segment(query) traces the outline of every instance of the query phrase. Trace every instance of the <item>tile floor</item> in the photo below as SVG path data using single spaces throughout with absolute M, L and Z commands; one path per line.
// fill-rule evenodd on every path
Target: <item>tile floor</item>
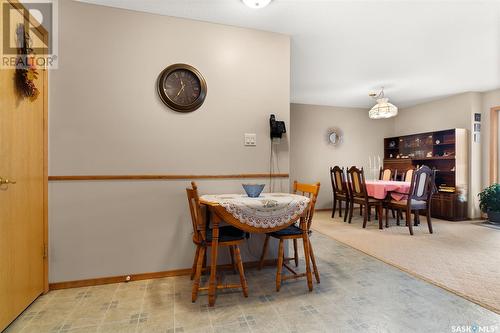
M 191 282 L 188 277 L 178 277 L 55 291 L 41 297 L 28 308 L 5 332 L 39 333 L 114 332 L 162 332 L 166 333 L 183 332 L 407 332 L 452 332 L 453 326 L 492 326 L 495 332 L 500 332 L 500 316 L 475 304 L 428 283 L 413 277 L 360 252 L 315 232 L 312 237 L 321 276 L 321 284 L 314 284 L 315 290 L 310 294 L 303 279 L 286 282 L 279 293 L 275 292 L 275 268 L 267 268 L 262 271 L 251 269 L 246 271 L 250 289 L 250 297 L 245 299 L 239 291 L 227 291 L 219 294 L 215 308 L 208 308 L 206 294 L 202 294 L 196 303 L 191 303 Z M 225 279 L 237 281 L 238 277 L 230 273 Z

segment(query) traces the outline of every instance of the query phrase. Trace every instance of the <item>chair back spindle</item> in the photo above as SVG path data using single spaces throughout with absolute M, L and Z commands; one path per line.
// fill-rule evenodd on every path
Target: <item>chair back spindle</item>
M 206 227 L 203 216 L 196 183 L 191 181 L 192 188 L 188 188 L 186 189 L 188 200 L 191 216 L 193 231 L 193 240 L 198 243 L 206 240 Z
M 347 189 L 344 168 L 340 168 L 339 166 L 334 166 L 336 167 L 330 168 L 330 173 L 332 185 L 332 187 L 335 193 L 345 195 L 347 194 Z
M 366 199 L 367 197 L 366 186 L 365 181 L 364 172 L 363 168 L 359 169 L 354 166 L 348 169 L 348 179 L 349 187 L 352 197 L 354 197 Z
M 296 181 L 294 181 L 293 190 L 293 194 L 299 194 L 310 198 L 310 202 L 306 212 L 305 217 L 307 224 L 307 230 L 310 230 L 315 209 L 315 206 L 319 192 L 320 188 L 320 183 L 310 184 L 299 183 Z
M 391 169 L 382 169 L 382 168 L 380 169 L 379 180 L 381 180 L 388 181 L 393 180 L 393 173 Z
M 404 181 L 407 182 L 411 182 L 411 181 L 413 177 L 414 169 L 412 168 L 410 169 L 408 169 L 405 174 Z

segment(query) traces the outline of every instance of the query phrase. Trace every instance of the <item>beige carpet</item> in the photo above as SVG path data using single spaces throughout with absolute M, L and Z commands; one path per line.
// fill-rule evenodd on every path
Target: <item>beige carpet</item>
M 434 234 L 429 234 L 424 217 L 420 226 L 414 228 L 414 236 L 410 236 L 407 227 L 395 225 L 395 220 L 390 220 L 391 225 L 388 229 L 380 230 L 375 222 L 369 222 L 366 229 L 362 229 L 362 220 L 356 212 L 351 225 L 343 222 L 340 218 L 331 219 L 331 212 L 322 211 L 315 213 L 313 229 L 332 238 L 397 267 L 413 275 L 417 276 L 468 299 L 500 314 L 500 230 L 481 226 L 478 221 L 454 222 L 433 219 Z

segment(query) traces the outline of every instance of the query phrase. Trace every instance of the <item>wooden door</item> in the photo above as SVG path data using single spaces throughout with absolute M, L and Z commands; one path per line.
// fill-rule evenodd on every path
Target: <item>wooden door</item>
M 8 179 L 17 183 L 0 185 L 0 332 L 42 293 L 47 289 L 46 254 L 46 199 L 47 187 L 46 154 L 47 83 L 47 70 L 38 69 L 39 76 L 35 83 L 41 93 L 34 102 L 19 95 L 14 82 L 15 69 L 0 68 L 0 176 L 3 180 Z M 0 23 L 0 36 L 3 28 Z

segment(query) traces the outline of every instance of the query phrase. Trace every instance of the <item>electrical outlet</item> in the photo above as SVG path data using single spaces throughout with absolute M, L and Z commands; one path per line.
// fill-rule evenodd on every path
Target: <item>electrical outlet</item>
M 256 134 L 254 133 L 245 133 L 244 136 L 244 145 L 247 146 L 256 146 Z

